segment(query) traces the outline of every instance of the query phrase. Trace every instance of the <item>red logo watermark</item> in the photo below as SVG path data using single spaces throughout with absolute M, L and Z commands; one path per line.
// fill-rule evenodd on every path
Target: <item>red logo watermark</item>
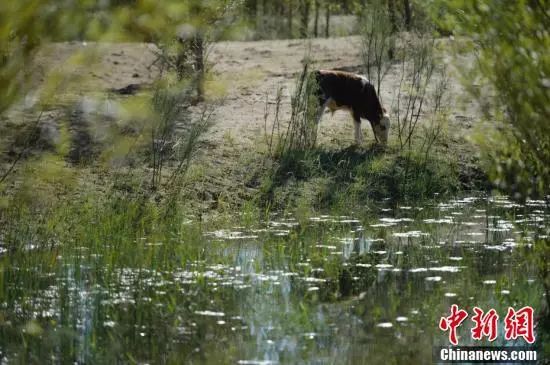
M 505 332 L 505 340 L 515 340 L 521 336 L 530 344 L 535 341 L 533 316 L 534 312 L 532 307 L 526 306 L 516 311 L 510 307 L 504 320 Z M 492 342 L 497 338 L 498 332 L 498 324 L 499 316 L 494 308 L 486 312 L 477 307 L 473 308 L 474 314 L 472 318 L 474 326 L 471 330 L 471 338 L 475 340 L 481 340 L 485 337 Z M 469 315 L 466 311 L 458 308 L 458 305 L 454 304 L 451 307 L 451 312 L 449 316 L 441 317 L 439 324 L 440 330 L 449 332 L 449 340 L 451 344 L 458 345 L 457 330 Z
M 472 319 L 475 323 L 475 327 L 471 331 L 471 335 L 472 339 L 477 340 L 481 340 L 483 336 L 487 336 L 489 341 L 494 341 L 497 336 L 497 324 L 499 316 L 494 309 L 489 310 L 485 315 L 483 310 L 475 306 L 473 309 L 475 313 L 474 317 Z
M 451 307 L 451 315 L 447 317 L 441 317 L 439 324 L 439 328 L 443 331 L 449 331 L 449 340 L 453 345 L 457 345 L 458 343 L 457 337 L 456 330 L 467 317 L 468 317 L 468 313 L 464 310 L 460 309 L 459 311 L 457 304 L 453 304 Z
M 534 309 L 528 306 L 520 309 L 521 310 L 516 311 L 512 308 L 508 308 L 508 312 L 505 318 L 505 340 L 517 339 L 518 337 L 522 337 L 529 343 L 533 343 L 535 340 L 533 326 L 534 328 L 533 317 Z

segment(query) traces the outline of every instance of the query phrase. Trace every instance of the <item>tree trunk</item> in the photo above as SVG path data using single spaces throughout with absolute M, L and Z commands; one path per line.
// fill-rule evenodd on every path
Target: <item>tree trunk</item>
M 301 0 L 301 7 L 300 5 L 301 17 L 300 36 L 303 38 L 307 38 L 308 34 L 308 30 L 310 11 L 310 1 L 308 0 Z
M 325 7 L 326 12 L 325 17 L 325 25 L 326 23 L 325 30 L 325 37 L 328 38 L 329 38 L 330 31 L 329 33 L 330 19 L 330 1 L 327 1 Z
M 349 11 L 349 5 L 347 0 L 342 0 L 341 2 L 343 11 Z
M 293 37 L 293 0 L 288 0 L 288 17 L 287 21 L 288 25 L 288 37 L 291 38 Z
M 277 16 L 278 21 L 276 22 L 277 34 L 282 35 L 284 35 L 286 31 L 286 26 L 285 22 L 286 10 L 285 1 L 281 1 L 277 3 Z
M 405 25 L 407 30 L 410 31 L 411 27 L 412 14 L 411 5 L 409 0 L 404 0 L 403 3 L 404 3 L 405 17 Z
M 394 34 L 397 33 L 398 29 L 396 16 L 395 5 L 394 0 L 388 0 L 388 9 L 391 26 L 391 36 L 393 37 Z M 388 50 L 388 58 L 391 60 L 395 59 L 394 58 L 394 46 L 392 41 L 390 41 L 390 44 Z
M 319 10 L 320 4 L 319 0 L 315 0 L 315 9 L 314 28 L 314 37 L 318 38 L 318 27 L 320 11 Z
M 197 33 L 193 39 L 192 45 L 192 49 L 194 56 L 194 64 L 197 86 L 197 102 L 200 102 L 204 100 L 204 89 L 205 67 L 205 62 L 204 55 L 205 57 L 204 43 L 204 39 L 202 35 Z
M 388 10 L 391 26 L 391 28 L 392 34 L 396 33 L 398 29 L 397 25 L 397 21 L 395 8 L 395 4 L 394 0 L 388 0 Z
M 250 19 L 254 19 L 257 15 L 257 7 L 258 5 L 257 0 L 248 0 L 245 5 L 247 14 Z

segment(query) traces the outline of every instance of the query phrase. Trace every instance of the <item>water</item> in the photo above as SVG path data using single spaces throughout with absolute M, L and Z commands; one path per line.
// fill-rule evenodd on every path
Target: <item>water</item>
M 261 364 L 297 363 L 318 364 L 354 364 L 431 363 L 432 346 L 448 344 L 447 335 L 436 328 L 440 317 L 447 314 L 453 302 L 464 308 L 494 308 L 503 316 L 508 306 L 541 308 L 544 294 L 536 264 L 536 246 L 549 241 L 549 208 L 541 201 L 529 201 L 523 206 L 505 199 L 469 197 L 429 206 L 418 207 L 380 208 L 370 217 L 320 215 L 298 220 L 291 216 L 274 215 L 271 220 L 255 227 L 226 227 L 222 229 L 200 230 L 191 222 L 188 234 L 157 239 L 144 238 L 125 246 L 114 247 L 107 242 L 102 246 L 60 245 L 46 252 L 34 250 L 2 261 L 0 324 L 0 349 L 3 362 L 42 363 L 46 361 L 88 363 L 128 362 L 132 363 Z M 460 345 L 473 345 L 468 327 L 459 330 Z M 505 344 L 502 333 L 496 343 Z M 525 344 L 520 340 L 511 344 Z

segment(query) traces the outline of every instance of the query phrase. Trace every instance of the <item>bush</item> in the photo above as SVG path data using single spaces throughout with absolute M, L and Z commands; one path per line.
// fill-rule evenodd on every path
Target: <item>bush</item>
M 442 28 L 453 29 L 456 36 L 465 36 L 472 39 L 475 45 L 475 61 L 472 67 L 462 66 L 466 87 L 480 102 L 487 105 L 485 118 L 492 122 L 479 138 L 487 168 L 495 184 L 500 188 L 519 197 L 547 195 L 550 184 L 550 126 L 548 120 L 550 113 L 550 57 L 548 50 L 550 43 L 550 19 L 544 1 L 516 1 L 500 2 L 469 0 L 455 0 L 450 2 L 435 1 L 434 15 Z M 490 85 L 495 98 L 489 98 L 484 88 L 470 87 L 481 82 Z

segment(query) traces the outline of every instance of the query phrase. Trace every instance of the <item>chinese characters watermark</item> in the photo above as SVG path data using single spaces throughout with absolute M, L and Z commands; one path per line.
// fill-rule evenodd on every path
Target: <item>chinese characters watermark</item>
M 532 307 L 526 306 L 516 311 L 510 307 L 504 319 L 505 340 L 515 340 L 521 337 L 530 344 L 534 343 L 535 339 L 534 332 L 534 324 L 533 317 L 534 311 Z M 481 340 L 485 337 L 491 342 L 497 338 L 498 332 L 498 324 L 499 316 L 494 308 L 486 312 L 477 307 L 473 308 L 474 314 L 472 318 L 474 326 L 471 330 L 471 337 L 475 340 Z M 457 329 L 465 321 L 468 316 L 468 312 L 460 308 L 454 303 L 451 307 L 451 312 L 449 316 L 441 317 L 439 324 L 439 328 L 443 331 L 449 331 L 449 342 L 454 345 L 458 345 Z

